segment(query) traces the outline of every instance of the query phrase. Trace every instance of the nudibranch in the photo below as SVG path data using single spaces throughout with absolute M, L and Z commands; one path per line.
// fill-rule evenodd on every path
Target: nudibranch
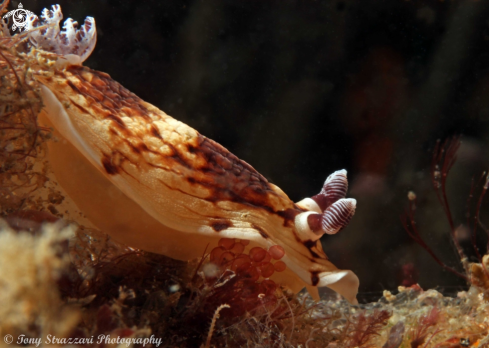
M 279 244 L 286 251 L 283 259 L 288 269 L 271 278 L 297 292 L 306 285 L 311 293 L 317 292 L 317 287 L 329 287 L 355 303 L 359 284 L 357 276 L 351 270 L 339 270 L 327 259 L 319 239 L 324 234 L 334 234 L 347 225 L 355 211 L 356 200 L 345 198 L 348 185 L 345 170 L 337 171 L 328 177 L 320 193 L 297 203 L 292 202 L 282 190 L 268 181 L 251 166 L 231 153 L 227 149 L 137 97 L 105 74 L 81 65 L 95 47 L 96 31 L 94 19 L 89 17 L 80 28 L 69 18 L 60 33 L 59 24 L 62 17 L 60 6 L 53 6 L 52 10 L 44 10 L 40 21 L 35 17 L 29 18 L 31 51 L 27 55 L 34 78 L 39 84 L 44 106 L 40 122 L 53 128 L 57 141 L 50 141 L 48 147 L 50 164 L 58 182 L 93 224 L 117 240 L 130 246 L 184 260 L 202 257 L 205 249 L 215 247 L 221 238 L 238 238 L 266 248 Z M 45 29 L 35 29 L 42 23 Z

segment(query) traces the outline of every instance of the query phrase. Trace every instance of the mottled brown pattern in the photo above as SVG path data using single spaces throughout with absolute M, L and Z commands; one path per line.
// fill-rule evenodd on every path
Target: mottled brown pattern
M 295 217 L 299 214 L 304 210 L 299 208 L 295 205 L 295 209 L 290 209 L 290 208 L 283 211 L 278 212 L 278 215 L 282 217 L 284 219 L 284 223 L 283 226 L 286 227 L 291 227 L 294 225 L 295 221 Z
M 73 101 L 73 105 L 79 109 L 82 113 L 84 113 L 88 114 L 89 112 L 84 108 L 78 104 L 74 102 Z
M 227 200 L 263 208 L 270 212 L 274 212 L 273 206 L 268 199 L 268 194 L 276 194 L 270 187 L 266 179 L 247 163 L 239 159 L 222 146 L 211 140 L 199 134 L 198 139 L 199 147 L 193 147 L 192 153 L 198 157 L 202 158 L 201 164 L 194 167 L 195 171 L 192 176 L 195 183 L 212 189 L 212 194 L 205 199 L 215 202 Z
M 196 132 L 184 142 L 181 138 L 176 142 L 169 137 L 170 133 L 165 136 L 154 122 L 165 122 L 165 129 L 177 133 L 187 126 L 177 121 L 168 122 L 169 116 L 158 112 L 135 95 L 110 78 L 107 74 L 98 72 L 85 67 L 71 66 L 66 71 L 67 84 L 73 91 L 84 96 L 93 110 L 88 110 L 72 101 L 81 112 L 100 121 L 110 120 L 112 126 L 120 132 L 109 132 L 110 127 L 106 127 L 112 144 L 128 143 L 133 150 L 133 157 L 128 155 L 127 158 L 134 158 L 134 154 L 138 155 L 137 162 L 146 161 L 148 157 L 143 157 L 143 152 L 150 152 L 155 155 L 157 163 L 147 163 L 154 166 L 174 168 L 179 166 L 190 170 L 185 171 L 189 184 L 205 186 L 213 193 L 203 199 L 214 202 L 228 200 L 265 209 L 270 212 L 276 212 L 269 198 L 277 195 L 266 179 L 247 163 L 238 158 L 221 145 Z M 103 165 L 112 175 L 120 171 L 113 160 L 109 167 L 105 159 Z M 155 145 L 168 147 L 170 152 L 162 153 L 155 149 Z M 290 213 L 284 216 L 284 224 L 290 225 Z M 138 127 L 129 127 L 127 122 L 134 122 Z
M 219 220 L 219 221 L 211 223 L 211 227 L 217 232 L 221 232 L 221 231 L 226 229 L 232 227 L 232 225 L 231 221 L 227 220 Z
M 127 126 L 126 125 L 122 120 L 122 119 L 115 115 L 111 114 L 107 116 L 107 119 L 111 119 L 117 127 L 123 130 L 127 130 Z
M 316 271 L 310 271 L 311 275 L 311 282 L 313 286 L 317 286 L 317 285 L 319 282 L 319 276 L 318 276 L 320 272 Z
M 76 91 L 86 97 L 92 98 L 94 102 L 100 103 L 107 111 L 121 111 L 129 116 L 148 118 L 149 110 L 143 105 L 144 101 L 112 79 L 108 74 L 90 69 L 86 67 L 71 65 L 66 71 L 67 84 Z
M 152 135 L 160 139 L 162 139 L 161 135 L 154 125 L 151 125 L 151 131 Z
M 268 234 L 260 227 L 255 224 L 252 224 L 252 227 L 259 232 L 262 237 L 266 239 L 269 238 Z
M 313 258 L 319 258 L 319 256 L 316 252 L 312 250 L 313 248 L 317 249 L 317 244 L 319 241 L 320 240 L 315 241 L 309 240 L 303 242 L 304 246 L 308 249 L 311 254 Z
M 107 155 L 105 156 L 104 156 L 102 160 L 102 164 L 106 171 L 108 175 L 114 175 L 118 173 L 119 173 L 119 168 L 112 163 L 112 157 Z

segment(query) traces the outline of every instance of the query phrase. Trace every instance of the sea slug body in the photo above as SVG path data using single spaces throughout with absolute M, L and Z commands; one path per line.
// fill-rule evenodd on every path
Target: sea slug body
M 284 272 L 274 274 L 271 278 L 297 292 L 305 286 L 314 294 L 318 287 L 327 286 L 341 294 L 351 302 L 355 302 L 359 281 L 353 272 L 336 268 L 327 258 L 319 240 L 324 233 L 334 234 L 348 224 L 356 209 L 356 200 L 345 198 L 348 185 L 345 170 L 337 171 L 329 176 L 319 194 L 296 203 L 292 202 L 282 190 L 268 181 L 251 166 L 235 156 L 222 146 L 142 100 L 105 74 L 81 65 L 95 47 L 96 35 L 95 21 L 89 17 L 79 30 L 71 19 L 66 20 L 61 33 L 57 25 L 62 18 L 60 6 L 53 6 L 51 11 L 45 10 L 41 19 L 30 17 L 30 42 L 33 47 L 27 56 L 35 78 L 39 85 L 45 107 L 39 121 L 53 128 L 58 141 L 49 141 L 49 161 L 58 182 L 93 224 L 116 239 L 131 246 L 185 260 L 201 257 L 206 247 L 216 247 L 220 238 L 237 238 L 250 241 L 250 247 L 276 248 L 272 252 L 285 251 L 281 260 L 288 266 Z M 50 29 L 34 30 L 39 24 L 51 24 Z

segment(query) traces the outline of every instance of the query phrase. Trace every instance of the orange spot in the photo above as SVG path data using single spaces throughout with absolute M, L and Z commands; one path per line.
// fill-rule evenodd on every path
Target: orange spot
M 235 240 L 234 239 L 226 238 L 221 238 L 218 243 L 218 245 L 223 247 L 228 250 L 232 249 L 233 248 L 235 244 Z
M 275 272 L 274 265 L 268 262 L 263 264 L 260 267 L 261 274 L 264 278 L 268 278 L 269 277 Z
M 232 252 L 237 255 L 241 254 L 244 251 L 245 247 L 242 243 L 235 243 L 233 247 L 229 250 Z
M 276 260 L 278 260 L 282 258 L 285 254 L 285 252 L 284 248 L 279 245 L 275 245 L 271 247 L 270 247 L 268 251 L 272 258 Z
M 262 262 L 266 257 L 269 254 L 263 248 L 259 247 L 255 247 L 250 250 L 249 254 L 252 260 L 253 261 L 259 263 L 257 262 Z
M 274 267 L 275 271 L 280 272 L 284 271 L 286 269 L 286 265 L 283 261 L 279 261 L 275 263 L 274 262 Z
M 210 254 L 210 261 L 213 262 L 219 259 L 219 258 L 226 250 L 222 247 L 217 247 L 213 249 Z
M 240 255 L 232 262 L 231 269 L 232 271 L 236 271 L 239 267 L 245 264 L 250 264 L 251 266 L 251 261 L 248 255 Z
M 219 264 L 221 265 L 225 265 L 229 263 L 230 261 L 234 260 L 234 254 L 230 252 L 224 252 L 219 258 Z
M 245 246 L 246 246 L 251 242 L 248 240 L 244 240 L 236 239 L 236 242 L 238 242 L 244 245 Z

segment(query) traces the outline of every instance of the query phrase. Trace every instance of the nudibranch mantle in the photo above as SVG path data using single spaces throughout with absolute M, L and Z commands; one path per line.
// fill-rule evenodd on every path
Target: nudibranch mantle
M 104 73 L 95 71 L 81 65 L 95 45 L 96 35 L 95 22 L 90 17 L 78 31 L 72 20 L 65 22 L 65 38 L 78 38 L 71 51 L 65 41 L 58 42 L 54 39 L 43 45 L 37 30 L 30 42 L 35 46 L 28 55 L 35 79 L 39 82 L 44 105 L 40 121 L 54 128 L 54 132 L 61 141 L 49 143 L 49 159 L 57 180 L 93 224 L 116 239 L 131 246 L 185 260 L 201 257 L 207 245 L 213 248 L 222 237 L 245 239 L 265 248 L 278 244 L 284 248 L 287 271 L 273 276 L 275 280 L 297 291 L 306 286 L 314 293 L 314 287 L 328 286 L 342 295 L 351 302 L 355 302 L 359 283 L 355 274 L 348 270 L 338 270 L 327 258 L 318 239 L 325 233 L 332 234 L 345 227 L 355 212 L 356 200 L 345 198 L 347 187 L 346 171 L 340 170 L 329 176 L 319 194 L 296 203 L 292 202 L 282 190 L 268 181 L 251 166 L 238 158 L 222 146 L 183 123 L 176 120 L 127 90 Z M 53 11 L 43 11 L 43 24 L 58 23 L 62 17 L 60 8 L 53 6 Z M 31 19 L 32 27 L 39 24 L 36 19 Z

